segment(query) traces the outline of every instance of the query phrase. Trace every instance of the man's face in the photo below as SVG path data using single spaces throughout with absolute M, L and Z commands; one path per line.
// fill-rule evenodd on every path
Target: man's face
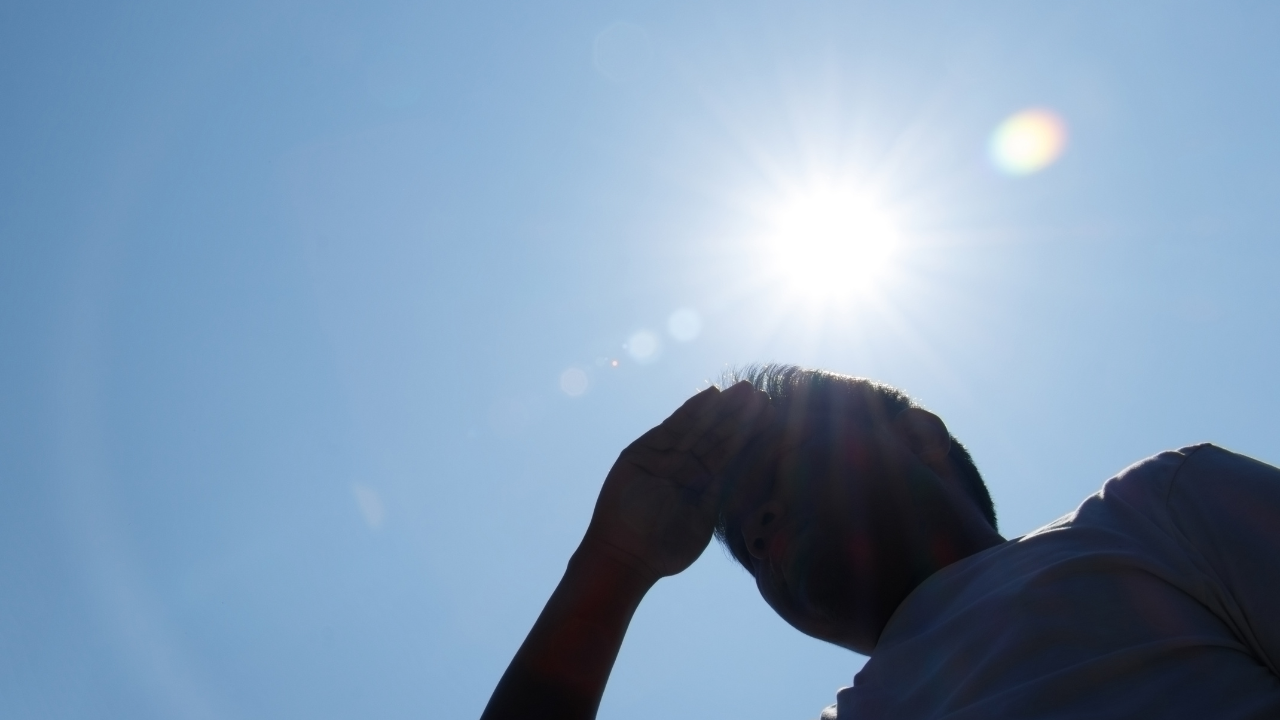
M 779 615 L 804 633 L 867 654 L 905 591 L 894 548 L 904 543 L 902 521 L 910 516 L 909 497 L 902 497 L 903 456 L 890 431 L 866 421 L 832 422 L 830 418 L 801 417 L 788 418 L 757 440 L 747 453 L 725 508 L 729 540 L 735 554 L 751 565 L 761 595 Z

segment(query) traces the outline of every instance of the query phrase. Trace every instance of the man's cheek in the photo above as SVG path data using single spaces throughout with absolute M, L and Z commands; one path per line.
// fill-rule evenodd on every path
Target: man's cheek
M 855 605 L 860 586 L 864 585 L 868 577 L 868 565 L 871 561 L 870 548 L 854 537 L 815 535 L 807 551 L 796 591 L 800 600 L 811 612 L 824 617 L 835 617 L 847 612 Z

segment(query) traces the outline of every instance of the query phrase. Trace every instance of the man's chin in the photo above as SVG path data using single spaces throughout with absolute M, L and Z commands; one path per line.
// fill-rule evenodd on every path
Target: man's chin
M 868 614 L 858 610 L 865 607 L 851 585 L 847 583 L 813 583 L 814 577 L 828 577 L 820 573 L 807 576 L 808 582 L 798 588 L 775 588 L 775 597 L 771 598 L 762 591 L 765 600 L 788 624 L 806 635 L 863 654 L 868 654 L 876 639 L 867 637 L 865 623 L 858 620 Z
M 790 625 L 801 632 L 811 637 L 864 655 L 869 654 L 869 648 L 855 638 L 851 628 L 848 624 L 834 623 L 825 619 L 806 618 L 802 620 L 787 619 Z
M 830 613 L 794 597 L 780 598 L 771 598 L 765 594 L 764 599 L 779 616 L 795 629 L 813 638 L 858 652 L 863 652 L 854 647 L 855 643 L 851 637 L 853 625 Z

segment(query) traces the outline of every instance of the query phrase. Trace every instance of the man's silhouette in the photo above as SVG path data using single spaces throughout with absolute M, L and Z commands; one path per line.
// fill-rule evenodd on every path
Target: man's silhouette
M 555 592 L 499 683 L 482 718 L 593 718 L 630 618 L 648 589 L 659 579 L 687 569 L 716 534 L 755 578 L 760 594 L 781 617 L 806 634 L 870 656 L 864 668 L 822 716 L 844 720 L 931 718 L 1280 718 L 1280 470 L 1207 444 L 1162 454 L 1129 467 L 1069 515 L 1020 539 L 999 536 L 989 495 L 968 454 L 939 419 L 893 388 L 855 378 L 785 366 L 764 366 L 723 392 L 714 387 L 699 394 L 623 451 L 604 482 L 589 528 Z

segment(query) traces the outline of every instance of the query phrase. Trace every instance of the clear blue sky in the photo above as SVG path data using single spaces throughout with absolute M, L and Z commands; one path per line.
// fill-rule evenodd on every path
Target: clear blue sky
M 926 2 L 284 3 L 6 3 L 0 13 L 0 710 L 2 718 L 475 718 L 581 536 L 603 474 L 623 446 L 730 363 L 790 361 L 894 382 L 944 417 L 987 475 L 1007 534 L 1017 535 L 1059 517 L 1130 461 L 1204 439 L 1280 463 L 1280 376 L 1276 371 L 1280 246 L 1280 7 L 1268 2 Z M 714 546 L 687 574 L 662 582 L 639 610 L 601 709 L 602 718 L 812 718 L 863 660 L 797 634 L 770 613 L 747 577 Z M 895 229 L 892 256 L 853 293 L 819 295 L 764 250 L 788 211 L 853 186 Z M 1000 122 L 1028 107 L 1053 112 L 1067 127 L 1066 150 L 1041 172 L 1009 176 L 992 165 L 988 143 Z

